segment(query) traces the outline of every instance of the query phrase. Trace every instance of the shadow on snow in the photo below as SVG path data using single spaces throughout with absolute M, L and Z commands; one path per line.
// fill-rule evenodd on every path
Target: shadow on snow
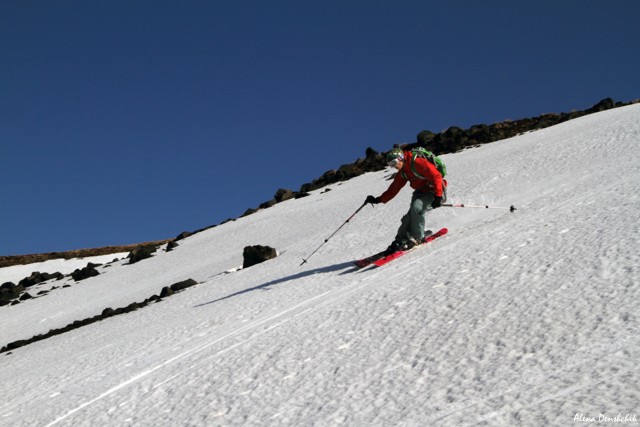
M 317 274 L 334 272 L 354 265 L 352 261 L 334 265 L 311 270 L 302 272 L 282 278 L 278 279 L 250 288 L 204 303 L 196 305 L 195 307 L 200 307 L 218 302 L 241 295 L 247 293 L 259 290 L 268 290 L 269 287 L 300 279 Z M 345 274 L 359 269 L 355 267 L 340 274 Z

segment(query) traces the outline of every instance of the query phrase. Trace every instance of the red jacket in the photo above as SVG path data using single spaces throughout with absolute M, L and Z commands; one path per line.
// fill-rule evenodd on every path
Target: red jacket
M 402 169 L 397 173 L 393 181 L 389 187 L 380 197 L 381 202 L 386 203 L 393 199 L 407 182 L 410 182 L 410 186 L 414 189 L 422 193 L 432 193 L 436 196 L 442 197 L 443 193 L 443 180 L 441 175 L 433 163 L 426 159 L 421 157 L 413 158 L 411 151 L 404 153 L 405 159 Z M 419 178 L 412 172 L 411 163 L 413 163 L 418 174 L 424 178 Z

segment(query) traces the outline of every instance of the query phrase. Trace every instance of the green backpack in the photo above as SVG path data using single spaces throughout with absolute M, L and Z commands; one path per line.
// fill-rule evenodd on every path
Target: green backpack
M 422 157 L 428 160 L 435 165 L 437 169 L 440 173 L 443 178 L 446 176 L 446 166 L 442 160 L 437 156 L 423 147 L 418 147 L 411 150 L 412 158 Z M 416 170 L 413 162 L 410 163 L 411 170 L 415 176 L 419 178 L 424 179 Z

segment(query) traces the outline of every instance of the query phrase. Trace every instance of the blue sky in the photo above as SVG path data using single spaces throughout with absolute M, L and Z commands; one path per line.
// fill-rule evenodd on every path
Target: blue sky
M 508 1 L 244 1 L 166 0 L 55 1 L 8 0 L 0 3 L 0 255 L 48 252 L 163 239 L 223 221 L 272 198 L 278 188 L 296 189 L 327 171 L 364 156 L 367 146 L 383 152 L 397 142 L 412 142 L 421 130 L 441 131 L 453 125 L 461 127 L 588 108 L 605 97 L 627 102 L 640 97 L 637 17 L 640 13 L 640 1 L 546 0 L 531 3 Z M 347 216 L 365 199 L 344 207 Z

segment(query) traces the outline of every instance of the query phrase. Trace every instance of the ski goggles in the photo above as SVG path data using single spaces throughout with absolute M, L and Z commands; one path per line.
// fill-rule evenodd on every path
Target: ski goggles
M 396 157 L 396 158 L 389 160 L 387 164 L 391 167 L 395 167 L 398 163 L 403 161 L 403 157 Z

